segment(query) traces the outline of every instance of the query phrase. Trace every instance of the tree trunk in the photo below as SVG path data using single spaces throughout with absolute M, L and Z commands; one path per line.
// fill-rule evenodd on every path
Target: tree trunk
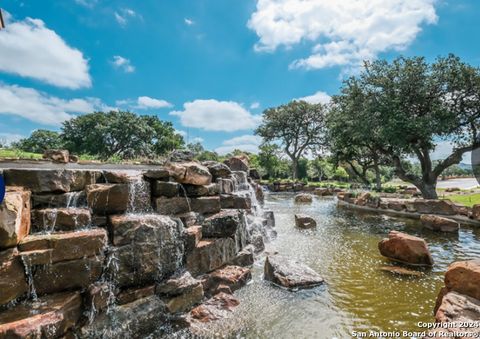
M 375 173 L 376 187 L 377 191 L 380 191 L 382 188 L 381 176 L 380 169 L 378 165 L 375 165 L 374 169 Z
M 297 180 L 298 176 L 298 159 L 294 157 L 292 157 L 292 176 L 294 181 Z
M 423 184 L 417 186 L 418 188 L 421 192 L 424 199 L 438 199 L 438 196 L 436 190 L 436 179 L 434 183 L 421 183 Z

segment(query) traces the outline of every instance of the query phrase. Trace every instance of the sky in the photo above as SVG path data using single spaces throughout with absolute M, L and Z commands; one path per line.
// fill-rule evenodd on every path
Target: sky
M 157 115 L 160 119 L 171 121 L 178 132 L 189 142 L 200 142 L 207 148 L 223 154 L 237 148 L 255 152 L 261 140 L 252 133 L 260 122 L 262 110 L 299 99 L 315 102 L 328 102 L 330 96 L 337 94 L 344 78 L 358 73 L 362 60 L 392 59 L 398 56 L 424 56 L 430 61 L 453 52 L 471 65 L 480 66 L 479 22 L 480 0 L 279 0 L 155 0 L 131 1 L 103 0 L 0 0 L 0 6 L 6 20 L 6 29 L 0 31 L 0 139 L 11 141 L 27 136 L 36 129 L 60 130 L 62 122 L 76 116 L 94 111 L 129 110 L 140 114 Z M 450 146 L 447 142 L 439 145 L 436 156 L 446 154 Z

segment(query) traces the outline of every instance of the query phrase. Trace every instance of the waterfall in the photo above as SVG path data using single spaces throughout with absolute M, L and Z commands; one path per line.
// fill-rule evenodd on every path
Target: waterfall
M 141 172 L 135 172 L 135 175 L 129 176 L 128 185 L 128 192 L 129 192 L 127 213 L 133 214 L 138 213 L 147 213 L 152 211 L 151 203 L 150 198 L 150 183 L 143 179 Z

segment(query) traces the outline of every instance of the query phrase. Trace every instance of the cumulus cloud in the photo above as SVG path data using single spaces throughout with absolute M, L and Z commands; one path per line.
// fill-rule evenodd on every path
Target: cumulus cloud
M 169 114 L 179 117 L 182 125 L 186 127 L 198 128 L 210 131 L 224 131 L 229 132 L 254 128 L 258 125 L 261 120 L 261 116 L 253 115 L 238 103 L 230 101 L 219 101 L 212 99 L 207 100 L 197 100 L 185 103 L 183 111 L 173 111 Z
M 74 116 L 73 114 L 89 113 L 97 110 L 101 110 L 105 111 L 115 109 L 102 103 L 100 99 L 96 98 L 72 99 L 67 100 L 52 96 L 47 95 L 46 93 L 40 92 L 32 88 L 27 88 L 14 85 L 8 85 L 0 84 L 0 114 L 13 115 L 18 116 L 45 125 L 58 125 L 62 122 L 69 119 Z
M 313 47 L 310 55 L 292 62 L 291 68 L 317 69 L 339 65 L 345 67 L 358 66 L 362 60 L 376 58 L 379 53 L 391 50 L 401 50 L 407 47 L 416 37 L 420 32 L 423 24 L 434 24 L 438 21 L 435 9 L 436 0 L 324 0 L 257 0 L 256 10 L 248 22 L 248 27 L 256 32 L 259 38 L 255 46 L 256 51 L 274 52 L 280 45 L 289 48 L 304 42 L 311 43 Z
M 88 8 L 92 8 L 97 4 L 98 0 L 75 0 L 76 3 L 80 5 Z
M 260 107 L 260 103 L 258 102 L 254 102 L 250 105 L 250 109 L 256 109 Z
M 330 102 L 331 98 L 328 94 L 322 91 L 318 91 L 312 95 L 296 99 L 294 100 L 302 100 L 312 104 L 316 104 L 320 103 L 322 104 L 326 104 Z
M 119 55 L 114 55 L 116 56 L 113 56 L 112 64 L 113 64 L 115 68 L 122 70 L 126 73 L 131 73 L 135 71 L 135 67 L 132 65 L 130 60 Z
M 88 61 L 79 50 L 71 47 L 54 31 L 48 28 L 42 20 L 29 18 L 21 21 L 12 21 L 11 16 L 6 14 L 6 27 L 0 35 L 0 71 L 39 80 L 55 86 L 76 89 L 91 86 L 92 81 L 89 72 Z
M 259 145 L 262 143 L 262 138 L 258 136 L 250 135 L 242 135 L 244 136 L 235 137 L 224 141 L 221 146 L 215 149 L 218 154 L 223 155 L 233 152 L 236 149 L 253 153 L 258 153 L 259 149 Z
M 142 96 L 137 98 L 137 108 L 142 109 L 155 108 L 159 108 L 172 107 L 173 105 L 167 101 L 159 99 L 152 98 L 147 96 Z
M 127 25 L 128 21 L 133 18 L 141 18 L 141 16 L 133 10 L 129 8 L 124 8 L 114 12 L 114 16 L 119 25 L 123 27 Z
M 192 19 L 186 18 L 184 18 L 184 23 L 189 26 L 193 25 L 195 23 Z

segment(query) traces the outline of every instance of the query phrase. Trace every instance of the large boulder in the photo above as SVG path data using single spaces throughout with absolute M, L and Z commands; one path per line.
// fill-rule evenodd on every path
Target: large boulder
M 128 184 L 95 184 L 93 185 L 88 185 L 86 188 L 88 206 L 97 214 L 112 214 L 125 212 L 129 207 L 130 200 L 129 188 Z
M 252 278 L 251 272 L 249 268 L 242 267 L 238 266 L 230 265 L 231 266 L 226 266 L 216 270 L 202 277 L 204 289 L 206 295 L 215 295 L 221 289 L 228 289 L 231 293 L 241 288 L 247 284 Z
M 266 258 L 264 270 L 264 279 L 272 282 L 275 284 L 291 289 L 302 289 L 311 288 L 323 284 L 324 280 L 319 274 L 307 266 L 297 261 L 278 255 L 271 255 Z
M 75 326 L 82 316 L 82 299 L 79 292 L 72 292 L 46 296 L 34 302 L 25 303 L 19 304 L 8 310 L 0 313 L 0 338 L 59 338 L 69 330 Z
M 112 247 L 109 254 L 111 264 L 107 269 L 112 278 L 116 281 L 118 285 L 124 287 L 151 283 L 163 279 L 176 271 L 181 267 L 184 250 L 183 235 L 183 225 L 169 217 L 155 214 L 145 215 L 129 214 L 110 217 L 109 224 L 110 233 L 114 244 L 120 247 Z
M 218 179 L 219 178 L 226 178 L 230 177 L 231 173 L 230 169 L 226 164 L 212 161 L 207 162 L 203 163 L 208 169 L 212 175 L 214 180 Z
M 310 203 L 313 201 L 313 197 L 311 194 L 299 193 L 301 194 L 297 194 L 294 199 L 295 199 L 295 202 L 300 203 Z
M 311 217 L 307 215 L 300 214 L 296 214 L 295 217 L 295 223 L 296 227 L 304 229 L 315 228 L 317 225 L 316 221 Z
M 220 189 L 218 184 L 216 183 L 212 183 L 208 185 L 190 185 L 186 184 L 184 185 L 184 189 L 188 197 L 189 196 L 194 197 L 209 196 L 218 195 Z
M 152 191 L 154 196 L 159 197 L 161 196 L 170 198 L 172 197 L 176 197 L 179 195 L 180 191 L 180 184 L 179 184 L 175 182 L 169 182 L 156 180 L 153 184 L 152 187 Z
M 455 215 L 456 211 L 455 204 L 448 200 L 421 199 L 415 199 L 413 203 L 415 210 L 420 213 L 425 214 L 451 215 Z
M 244 267 L 253 265 L 254 263 L 255 257 L 254 259 L 255 247 L 251 244 L 244 247 L 235 257 L 229 264 L 237 266 L 241 266 Z
M 437 216 L 436 215 L 422 214 L 420 218 L 422 225 L 426 228 L 435 231 L 455 233 L 459 232 L 460 224 L 454 220 L 443 217 Z
M 192 211 L 191 202 L 191 198 L 188 198 L 180 196 L 178 197 L 174 197 L 170 198 L 164 197 L 160 197 L 155 199 L 155 208 L 158 213 L 166 215 L 171 215 L 182 214 L 187 213 Z
M 207 167 L 195 162 L 187 162 L 183 163 L 175 163 L 170 165 L 169 170 L 174 179 L 178 182 L 182 184 L 203 185 L 209 185 L 212 181 L 212 176 L 209 171 Z
M 19 186 L 28 187 L 28 189 L 35 193 L 42 193 L 53 192 L 57 193 L 62 192 L 79 191 L 84 189 L 86 185 L 94 184 L 101 175 L 100 171 L 69 170 L 65 169 L 54 170 L 48 169 L 8 169 L 4 171 L 5 184 L 9 186 Z
M 233 171 L 240 171 L 248 173 L 249 171 L 249 163 L 248 158 L 247 158 L 243 156 L 235 156 L 228 159 L 223 162 Z
M 215 238 L 234 237 L 237 231 L 241 224 L 241 213 L 237 210 L 222 210 L 222 211 L 209 217 L 205 219 L 202 225 L 202 233 L 204 237 L 211 238 Z
M 45 150 L 42 157 L 43 159 L 50 160 L 56 163 L 68 163 L 70 160 L 70 154 L 68 150 L 55 149 L 51 149 L 49 150 Z
M 210 197 L 203 197 L 195 198 L 191 199 L 191 210 L 200 214 L 211 214 L 220 212 L 221 208 L 220 197 L 218 196 L 212 196 Z
M 433 259 L 428 248 L 428 246 L 425 240 L 420 238 L 396 231 L 391 231 L 388 236 L 388 237 L 379 242 L 378 246 L 381 254 L 386 257 L 392 260 L 412 265 L 425 266 L 433 266 Z
M 7 188 L 4 200 L 0 205 L 0 249 L 16 246 L 23 238 L 27 236 L 30 230 L 31 221 L 30 216 L 30 192 L 19 188 Z
M 229 317 L 230 314 L 240 303 L 236 298 L 229 294 L 221 292 L 206 301 L 202 304 L 193 309 L 190 313 L 190 317 L 191 321 L 195 322 L 206 323 L 217 320 L 223 319 Z
M 90 225 L 92 220 L 90 210 L 83 208 L 48 208 L 46 209 L 38 209 L 32 211 L 32 225 L 36 231 L 71 231 L 84 228 Z
M 0 252 L 0 301 L 0 305 L 5 304 L 17 298 L 26 294 L 28 290 L 28 286 L 26 282 L 26 277 L 21 259 L 16 248 L 11 248 L 4 251 Z
M 231 261 L 236 256 L 236 245 L 234 239 L 228 238 L 222 238 L 210 239 L 206 238 L 201 240 L 193 251 L 187 255 L 186 263 L 186 267 L 194 276 L 212 271 Z
M 480 316 L 480 300 L 452 291 L 444 295 L 435 314 L 435 319 L 437 323 L 448 323 L 451 327 L 447 329 L 442 328 L 436 332 L 445 334 L 450 332 L 450 336 L 444 334 L 444 337 L 453 337 L 451 332 L 463 333 L 465 337 L 476 337 L 479 333 L 479 328 L 468 324 L 473 324 L 478 323 Z M 442 337 L 439 334 L 438 337 Z
M 165 303 L 168 311 L 172 313 L 182 312 L 187 310 L 202 300 L 204 296 L 203 286 L 201 281 L 193 278 L 189 272 L 183 272 L 169 278 L 167 281 L 161 284 L 157 285 L 156 292 L 162 299 Z
M 445 284 L 448 290 L 457 292 L 470 297 L 480 300 L 480 258 L 475 260 L 456 262 L 450 265 L 445 275 Z

